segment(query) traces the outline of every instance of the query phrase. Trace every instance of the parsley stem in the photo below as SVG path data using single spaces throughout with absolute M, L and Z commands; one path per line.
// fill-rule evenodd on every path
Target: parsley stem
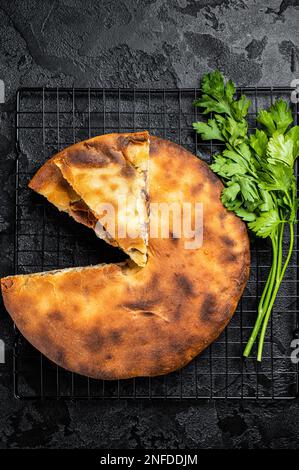
M 266 331 L 269 320 L 273 306 L 275 300 L 281 283 L 283 279 L 285 272 L 290 260 L 292 254 L 294 243 L 294 227 L 293 223 L 289 223 L 290 233 L 290 241 L 288 253 L 286 260 L 281 271 L 278 276 L 276 280 L 276 284 L 269 304 L 265 315 L 259 340 L 257 361 L 261 362 L 262 358 L 263 347 L 265 338 Z M 281 247 L 281 253 L 282 251 L 282 245 Z
M 267 309 L 267 307 L 271 298 L 272 293 L 274 285 L 275 278 L 277 274 L 277 270 L 279 269 L 279 248 L 280 244 L 282 241 L 283 227 L 279 226 L 281 227 L 278 227 L 277 232 L 271 237 L 272 245 L 273 257 L 271 271 L 271 276 L 270 280 L 269 285 L 265 287 L 265 291 L 267 289 L 265 297 L 265 300 L 262 305 L 262 312 L 264 313 Z
M 273 273 L 273 263 L 264 288 L 259 302 L 258 309 L 258 315 L 260 315 L 263 313 L 264 309 L 264 304 L 266 296 L 266 295 L 269 291 L 269 286 L 271 279 L 272 281 Z
M 270 301 L 277 269 L 277 234 L 274 234 L 271 238 L 272 245 L 273 257 L 271 269 L 259 303 L 258 312 L 258 316 L 255 324 L 249 339 L 244 350 L 243 355 L 247 358 L 250 354 L 253 346 L 259 333 L 262 322 L 264 318 L 264 315 L 267 310 L 268 303 Z

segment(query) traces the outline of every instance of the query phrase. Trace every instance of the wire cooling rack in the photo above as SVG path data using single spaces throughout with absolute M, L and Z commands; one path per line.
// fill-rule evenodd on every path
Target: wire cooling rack
M 16 136 L 18 154 L 16 170 L 15 272 L 19 274 L 123 259 L 123 255 L 97 238 L 92 232 L 58 211 L 44 199 L 28 189 L 28 182 L 37 169 L 51 156 L 63 148 L 74 143 L 103 133 L 133 131 L 147 129 L 151 134 L 175 141 L 207 161 L 218 148 L 214 143 L 202 143 L 192 129 L 192 122 L 204 118 L 192 104 L 198 93 L 197 89 L 142 89 L 22 88 L 17 93 Z M 47 398 L 94 399 L 156 399 L 290 399 L 298 396 L 299 386 L 298 366 L 291 361 L 291 342 L 298 332 L 299 309 L 298 304 L 298 238 L 296 233 L 296 244 L 292 259 L 275 305 L 265 344 L 263 363 L 258 366 L 254 359 L 242 360 L 242 352 L 256 317 L 257 302 L 262 290 L 271 261 L 270 248 L 266 242 L 257 241 L 252 244 L 251 276 L 241 301 L 232 320 L 220 338 L 184 369 L 163 377 L 153 378 L 141 378 L 111 382 L 90 379 L 68 372 L 53 364 L 31 346 L 16 329 L 13 366 L 15 396 L 22 399 Z M 238 90 L 253 100 L 249 116 L 250 127 L 254 128 L 258 109 L 270 105 L 278 96 L 290 100 L 291 88 L 246 88 Z M 294 105 L 294 121 L 298 123 L 298 108 Z

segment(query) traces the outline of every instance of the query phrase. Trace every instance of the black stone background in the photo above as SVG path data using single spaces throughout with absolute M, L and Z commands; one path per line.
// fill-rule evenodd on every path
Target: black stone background
M 142 0 L 47 0 L 0 0 L 0 77 L 6 83 L 6 104 L 0 106 L 0 239 L 1 246 L 0 257 L 1 275 L 11 274 L 13 267 L 14 148 L 13 117 L 15 93 L 19 86 L 54 85 L 167 87 L 180 86 L 184 87 L 197 86 L 200 74 L 218 67 L 239 85 L 289 85 L 293 78 L 299 78 L 299 0 L 250 1 L 234 0 Z M 129 448 L 212 448 L 299 447 L 299 405 L 296 401 L 271 403 L 209 402 L 70 402 L 26 403 L 15 400 L 12 395 L 11 355 L 13 334 L 12 325 L 3 307 L 1 307 L 0 336 L 7 345 L 7 361 L 5 365 L 0 364 L 0 448 L 48 447 Z

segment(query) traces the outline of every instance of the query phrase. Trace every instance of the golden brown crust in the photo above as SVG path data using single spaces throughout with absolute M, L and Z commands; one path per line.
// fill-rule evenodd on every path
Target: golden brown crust
M 143 268 L 113 265 L 90 267 L 41 275 L 11 277 L 2 279 L 1 284 L 5 305 L 24 336 L 50 359 L 67 369 L 95 378 L 110 379 L 161 375 L 182 367 L 217 338 L 231 318 L 249 276 L 249 243 L 245 226 L 242 221 L 223 207 L 220 201 L 222 185 L 206 164 L 171 142 L 152 137 L 150 148 L 150 189 L 151 203 L 171 202 L 179 200 L 202 203 L 204 212 L 203 247 L 195 249 L 185 249 L 184 238 L 149 238 L 149 263 Z

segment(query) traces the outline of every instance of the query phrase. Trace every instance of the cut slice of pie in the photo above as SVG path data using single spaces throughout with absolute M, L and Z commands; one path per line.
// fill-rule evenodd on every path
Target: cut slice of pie
M 145 265 L 147 258 L 148 228 L 148 186 L 149 136 L 147 132 L 124 134 L 109 134 L 93 138 L 67 148 L 56 155 L 50 160 L 38 171 L 29 184 L 30 188 L 43 195 L 60 210 L 67 212 L 76 220 L 94 229 L 99 237 L 111 244 L 120 248 L 125 252 L 139 265 Z

